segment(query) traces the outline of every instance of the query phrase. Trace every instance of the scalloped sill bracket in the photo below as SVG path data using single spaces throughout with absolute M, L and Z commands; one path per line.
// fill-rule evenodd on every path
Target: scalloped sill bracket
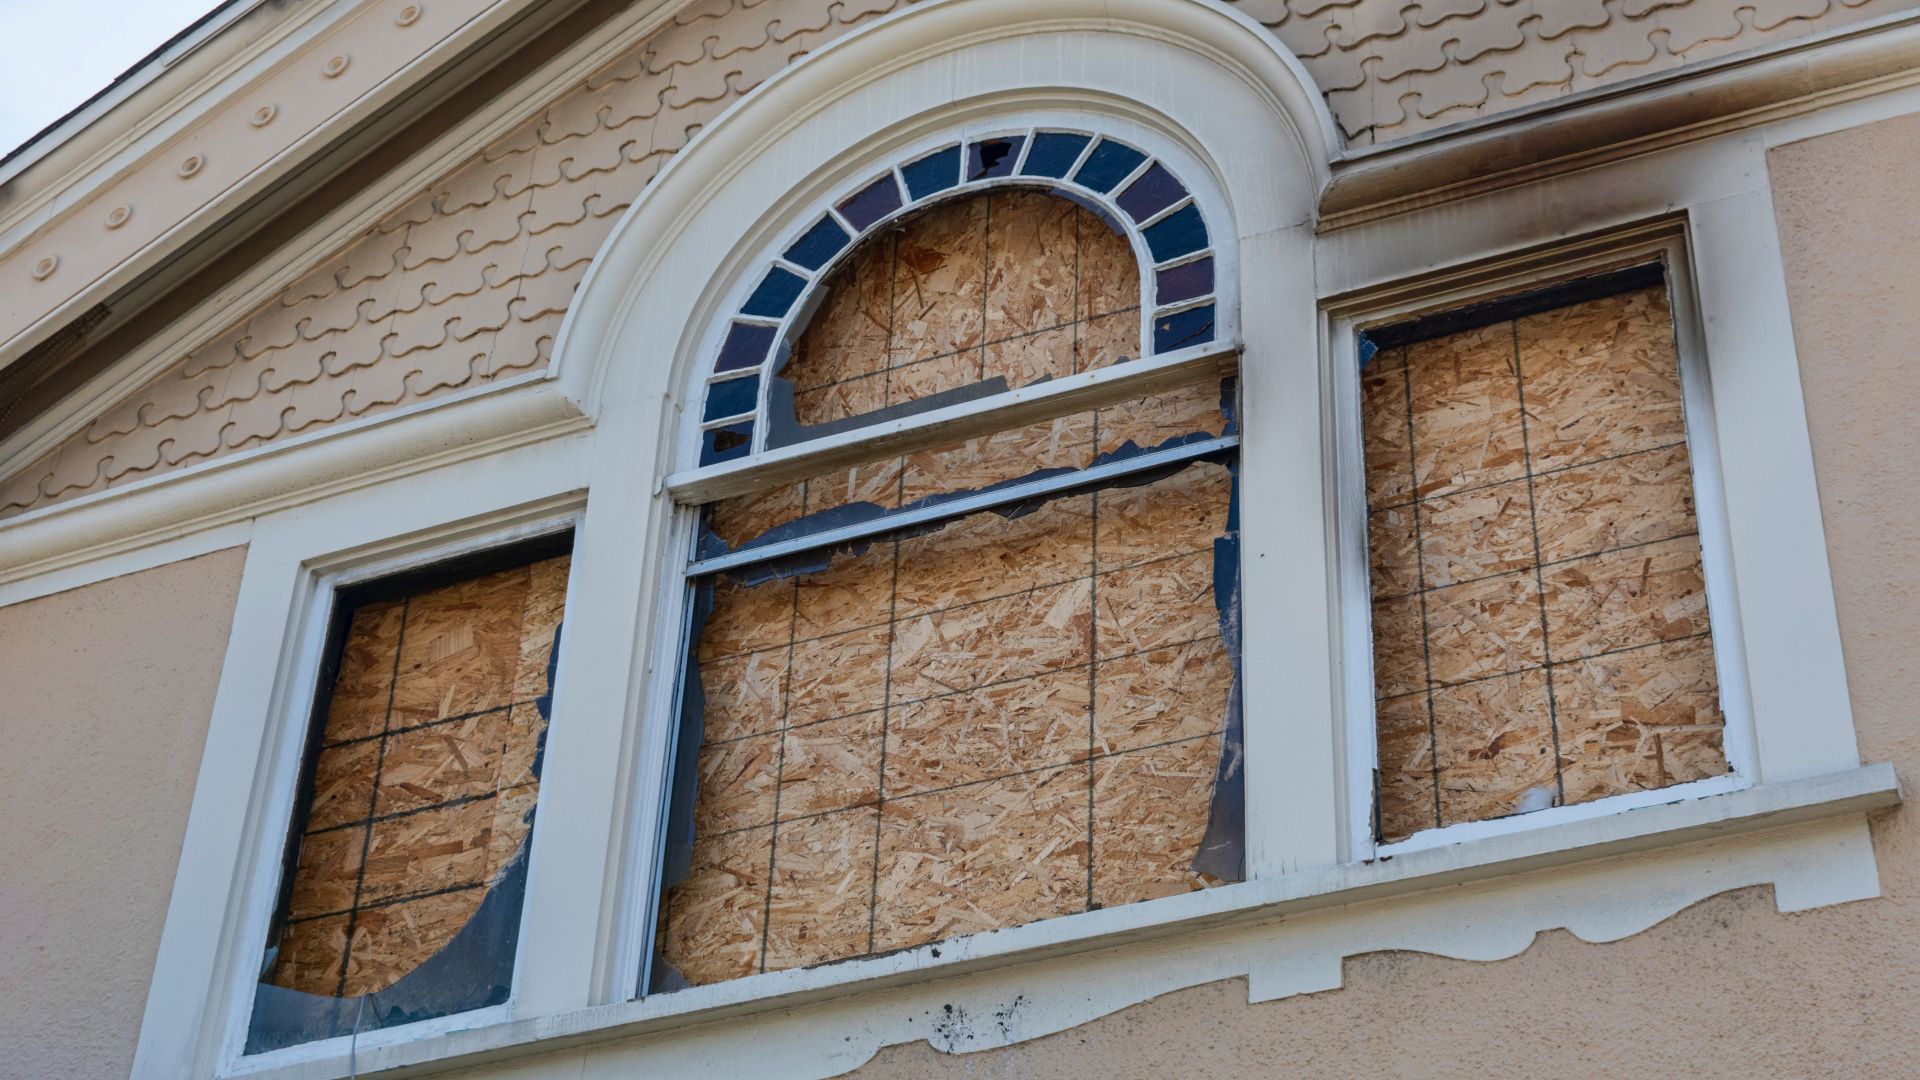
M 824 1001 L 861 992 L 1233 926 L 1246 926 L 1334 907 L 1507 877 L 1521 873 L 1870 812 L 1899 805 L 1903 798 L 1893 766 L 1881 763 L 1836 773 L 1770 784 L 1475 840 L 1373 861 L 1318 869 L 1039 922 L 863 960 L 763 974 L 645 999 L 467 1029 L 389 1046 L 359 1048 L 361 1076 L 392 1070 L 436 1072 Z M 262 1068 L 236 1070 L 236 1075 L 278 1079 L 311 1076 L 328 1062 L 281 1065 L 261 1063 Z M 1797 910 L 1859 897 L 1796 894 L 1776 896 L 1780 910 Z

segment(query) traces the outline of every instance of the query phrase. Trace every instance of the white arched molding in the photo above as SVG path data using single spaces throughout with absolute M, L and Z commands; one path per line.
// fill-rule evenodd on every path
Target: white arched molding
M 615 857 L 597 881 L 595 859 L 559 860 L 550 847 L 530 886 L 529 907 L 569 913 L 527 928 L 520 999 L 532 1012 L 585 1004 L 567 972 L 593 964 L 597 1000 L 620 1001 L 640 963 L 664 786 L 680 583 L 692 515 L 677 512 L 662 479 L 691 465 L 696 414 L 720 333 L 773 254 L 853 184 L 943 142 L 1029 126 L 1106 133 L 1158 157 L 1190 188 L 1206 219 L 1216 256 L 1220 339 L 1243 344 L 1245 589 L 1279 601 L 1248 608 L 1247 723 L 1249 774 L 1290 761 L 1286 784 L 1249 784 L 1248 874 L 1337 862 L 1338 808 L 1326 584 L 1331 570 L 1322 505 L 1317 394 L 1318 357 L 1312 262 L 1312 206 L 1325 181 L 1332 120 L 1298 63 L 1262 28 L 1225 5 L 1204 0 L 1076 0 L 1038 5 L 1021 0 L 934 0 L 883 19 L 799 63 L 724 114 L 667 168 L 615 229 L 583 283 L 555 349 L 552 377 L 596 426 L 593 483 L 576 556 L 593 588 L 574 595 L 569 631 L 605 662 L 567 666 L 558 693 L 572 719 L 551 738 L 539 843 L 572 844 L 589 835 Z M 1279 703 L 1315 722 L 1289 724 L 1260 702 Z M 698 993 L 730 997 L 740 989 L 724 985 Z M 613 806 L 633 808 L 630 817 L 608 821 Z

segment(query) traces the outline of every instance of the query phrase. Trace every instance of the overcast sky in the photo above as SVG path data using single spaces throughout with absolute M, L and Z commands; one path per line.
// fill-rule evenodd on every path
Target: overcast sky
M 110 83 L 116 76 L 217 5 L 218 0 L 0 0 L 0 113 L 0 157 Z

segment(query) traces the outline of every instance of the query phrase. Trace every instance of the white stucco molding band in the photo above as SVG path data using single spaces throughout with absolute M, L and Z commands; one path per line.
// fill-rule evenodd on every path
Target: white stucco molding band
M 17 583 L 35 589 L 34 579 L 164 542 L 442 466 L 585 429 L 587 422 L 566 398 L 553 391 L 542 372 L 494 384 L 460 398 L 424 402 L 336 428 L 325 429 L 222 457 L 193 470 L 155 477 L 50 506 L 11 520 L 0 527 L 0 589 Z
M 1898 805 L 1903 798 L 1893 767 L 1885 763 L 1418 852 L 1400 857 L 1319 869 L 944 941 L 883 957 L 770 973 L 644 999 L 452 1032 L 416 1041 L 357 1049 L 358 1076 L 397 1076 L 466 1068 L 514 1057 L 793 1008 L 855 993 L 1123 947 L 1133 948 L 1233 927 L 1271 929 L 1273 922 L 1367 901 L 1389 900 L 1543 870 L 1858 815 Z M 1338 987 L 1338 967 L 1293 967 L 1286 953 L 1259 949 L 1258 931 L 1242 946 L 1253 952 L 1251 999 L 1259 1000 Z M 1877 896 L 1877 883 L 1788 870 L 1773 879 L 1779 909 L 1788 911 Z M 1632 916 L 1593 934 L 1613 939 L 1636 932 L 1711 893 L 1755 882 L 1708 877 L 1665 895 L 1651 919 Z M 269 1080 L 305 1080 L 342 1075 L 344 1050 L 337 1061 L 328 1056 L 287 1066 L 239 1067 L 231 1073 Z M 818 1060 L 769 1066 L 772 1075 L 825 1075 Z M 1512 924 L 1524 933 L 1518 948 L 1493 950 L 1508 955 L 1523 949 L 1535 930 Z M 1174 986 L 1141 993 L 1134 986 L 1127 995 L 1137 1001 Z M 1393 945 L 1368 943 L 1348 955 Z M 1349 944 L 1366 939 L 1340 935 Z

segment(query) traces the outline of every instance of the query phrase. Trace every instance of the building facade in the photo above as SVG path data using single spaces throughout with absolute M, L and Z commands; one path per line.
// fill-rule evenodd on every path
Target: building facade
M 1920 6 L 1900 0 L 1432 0 L 919 0 L 233 0 L 0 165 L 0 711 L 13 752 L 0 760 L 8 1074 L 109 1076 L 1170 1075 L 1899 1074 L 1920 1050 L 1920 855 L 1898 782 L 1920 759 L 1908 712 L 1920 693 L 1913 336 L 1919 330 Z

